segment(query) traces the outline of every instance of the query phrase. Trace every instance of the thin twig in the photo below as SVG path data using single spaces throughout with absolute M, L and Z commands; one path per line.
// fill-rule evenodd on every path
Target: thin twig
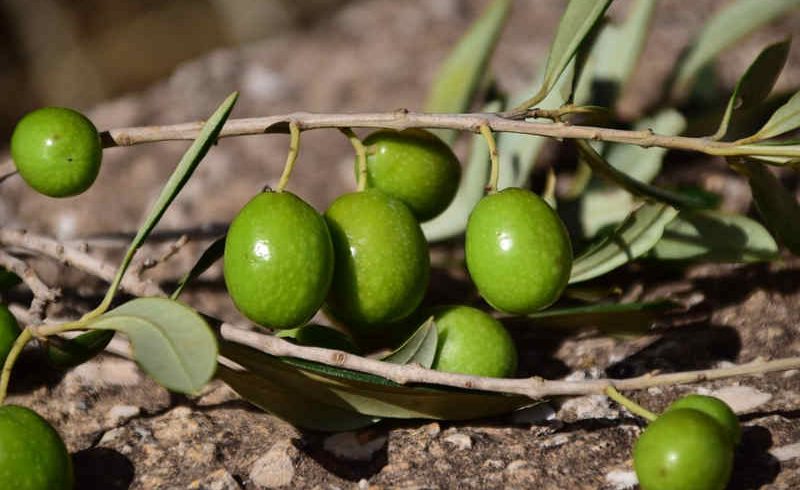
M 14 273 L 21 278 L 27 287 L 31 290 L 33 297 L 29 310 L 30 316 L 38 323 L 44 319 L 47 306 L 57 301 L 61 295 L 61 291 L 57 288 L 52 288 L 43 282 L 33 268 L 26 262 L 0 249 L 0 266 Z
M 166 262 L 181 250 L 189 241 L 188 235 L 181 235 L 178 239 L 170 243 L 164 251 L 157 258 L 148 257 L 129 269 L 129 274 L 140 275 L 143 271 L 151 269 Z
M 290 139 L 289 148 L 285 165 L 283 171 L 276 188 L 276 192 L 282 192 L 286 185 L 287 185 L 298 156 L 300 148 L 300 128 L 296 121 L 289 121 Z
M 401 110 L 395 112 L 339 114 L 298 112 L 271 116 L 228 120 L 220 133 L 220 137 L 289 132 L 290 121 L 296 123 L 304 130 L 327 128 L 385 128 L 402 130 L 408 128 L 432 128 L 453 129 L 478 133 L 485 123 L 493 132 L 506 132 L 558 138 L 603 141 L 630 144 L 646 147 L 658 147 L 699 152 L 711 155 L 724 156 L 750 155 L 800 157 L 800 149 L 774 145 L 739 145 L 729 142 L 721 142 L 700 138 L 660 135 L 652 132 L 574 125 L 559 123 L 555 124 L 515 119 L 495 113 L 444 114 L 420 113 Z M 203 122 L 193 122 L 173 125 L 120 128 L 108 130 L 104 135 L 104 143 L 107 147 L 128 146 L 144 143 L 172 140 L 193 140 L 198 135 Z
M 351 128 L 339 128 L 342 133 L 347 137 L 353 148 L 357 156 L 357 190 L 362 191 L 366 189 L 368 172 L 367 163 L 366 149 L 362 141 Z
M 47 256 L 66 265 L 71 266 L 109 282 L 113 280 L 116 274 L 116 268 L 110 264 L 102 260 L 82 251 L 78 247 L 67 246 L 54 239 L 20 230 L 0 228 L 0 244 L 21 248 Z M 122 288 L 129 293 L 138 296 L 158 296 L 163 294 L 160 288 L 151 282 L 143 280 L 132 275 L 127 275 L 122 282 Z
M 484 190 L 489 194 L 497 192 L 500 165 L 497 146 L 494 136 L 488 125 L 485 124 L 480 126 L 480 131 L 488 147 L 491 165 L 490 166 L 490 174 L 488 182 Z

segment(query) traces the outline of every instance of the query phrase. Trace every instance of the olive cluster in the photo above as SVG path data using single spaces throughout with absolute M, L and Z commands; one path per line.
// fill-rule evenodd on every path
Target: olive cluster
M 516 368 L 516 350 L 505 328 L 488 314 L 465 306 L 449 306 L 418 312 L 428 286 L 430 271 L 429 249 L 419 223 L 439 215 L 453 200 L 460 178 L 460 164 L 448 145 L 427 130 L 377 130 L 364 139 L 366 154 L 366 189 L 339 196 L 322 216 L 293 193 L 264 191 L 247 203 L 231 223 L 225 245 L 224 274 L 230 296 L 239 310 L 254 323 L 274 329 L 293 329 L 284 335 L 318 346 L 313 340 L 332 336 L 318 325 L 301 328 L 321 308 L 351 336 L 348 346 L 374 345 L 397 339 L 412 319 L 434 316 L 441 336 L 434 368 L 471 374 L 504 377 L 513 375 Z M 566 229 L 554 211 L 533 192 L 511 187 L 483 198 L 472 211 L 466 230 L 466 265 L 480 293 L 496 310 L 516 314 L 532 313 L 553 303 L 563 291 L 569 276 L 572 252 Z

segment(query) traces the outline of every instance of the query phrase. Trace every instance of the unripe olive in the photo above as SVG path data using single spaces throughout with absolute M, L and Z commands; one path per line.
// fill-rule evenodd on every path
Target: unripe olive
M 224 256 L 224 278 L 229 293 L 235 305 L 244 315 L 257 324 L 273 328 L 293 328 L 307 322 L 322 305 L 331 282 L 333 269 L 333 251 L 329 233 L 321 214 L 292 193 L 267 191 L 259 194 L 246 204 L 232 222 L 227 234 Z
M 549 205 L 537 195 L 527 190 L 516 188 L 508 188 L 483 197 L 472 211 L 467 223 L 465 248 L 467 268 L 480 293 L 487 302 L 499 311 L 515 314 L 528 314 L 546 307 L 558 299 L 569 279 L 572 260 L 572 252 L 568 233 L 562 221 Z

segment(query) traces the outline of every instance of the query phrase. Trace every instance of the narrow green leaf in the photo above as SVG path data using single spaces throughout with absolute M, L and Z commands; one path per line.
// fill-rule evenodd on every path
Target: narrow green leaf
M 352 353 L 359 352 L 353 341 L 349 336 L 342 332 L 331 327 L 322 325 L 315 323 L 309 323 L 293 329 L 279 330 L 276 335 L 295 343 L 306 346 L 322 347 Z
M 402 418 L 423 418 L 453 420 L 469 419 L 502 414 L 537 403 L 526 397 L 471 391 L 438 389 L 397 385 L 377 377 L 329 366 L 293 359 L 291 364 L 248 347 L 238 344 L 223 341 L 220 345 L 224 356 L 259 376 L 268 379 L 315 401 L 375 417 Z
M 430 89 L 424 108 L 425 112 L 461 113 L 468 109 L 476 92 L 480 85 L 509 12 L 511 5 L 511 0 L 494 0 L 459 42 L 441 67 Z M 456 133 L 451 130 L 437 132 L 449 145 L 455 138 Z
M 227 384 L 242 397 L 254 405 L 301 428 L 332 432 L 353 430 L 369 426 L 377 422 L 380 418 L 360 414 L 351 409 L 346 409 L 304 396 L 304 391 L 299 391 L 295 386 L 287 387 L 269 377 L 256 375 L 250 372 L 236 370 L 220 365 L 216 376 Z M 316 389 L 316 385 L 309 382 L 306 393 Z
M 562 16 L 550 49 L 541 86 L 535 95 L 515 108 L 515 110 L 525 110 L 538 104 L 548 95 L 584 40 L 598 21 L 599 21 L 610 4 L 612 0 L 570 0 Z
M 47 362 L 55 367 L 62 369 L 70 368 L 81 364 L 96 356 L 104 350 L 114 336 L 115 332 L 111 330 L 93 330 L 80 334 L 79 336 L 69 339 L 58 336 L 51 336 L 47 338 L 46 355 Z
M 575 143 L 586 162 L 592 169 L 592 171 L 634 195 L 651 199 L 680 207 L 703 207 L 704 203 L 692 197 L 657 187 L 633 178 L 609 164 L 587 141 L 576 139 Z
M 109 306 L 118 287 L 134 255 L 166 211 L 169 206 L 191 176 L 197 166 L 213 144 L 214 144 L 238 97 L 238 92 L 230 94 L 226 99 L 205 123 L 199 135 L 185 153 L 165 185 L 156 201 L 131 243 L 113 281 L 99 310 L 102 311 Z
M 593 328 L 605 332 L 643 332 L 651 328 L 654 322 L 666 312 L 674 309 L 678 306 L 671 301 L 601 304 L 564 308 L 553 308 L 527 316 L 534 320 L 533 324 L 538 327 L 572 329 L 584 329 Z
M 668 224 L 661 239 L 650 252 L 652 257 L 664 260 L 694 260 L 706 262 L 755 262 L 775 259 L 778 252 L 777 245 L 769 233 L 761 224 L 744 216 L 708 210 L 702 211 L 681 211 L 675 219 Z
M 209 245 L 194 265 L 191 270 L 186 273 L 180 280 L 176 288 L 170 296 L 173 299 L 178 299 L 187 285 L 211 267 L 216 262 L 223 257 L 225 245 L 226 236 L 224 235 L 216 239 Z
M 753 62 L 739 80 L 729 100 L 718 130 L 711 138 L 717 140 L 724 138 L 735 110 L 747 110 L 762 102 L 770 93 L 787 60 L 790 46 L 790 39 L 781 42 L 775 43 L 765 48 Z
M 584 237 L 593 237 L 601 228 L 621 222 L 637 205 L 634 196 L 625 190 L 594 178 L 578 203 L 580 224 Z M 667 152 L 665 148 L 644 148 L 633 145 L 614 144 L 608 148 L 606 161 L 616 169 L 633 179 L 646 183 L 651 182 L 660 172 L 663 159 Z M 672 109 L 666 109 L 651 117 L 640 120 L 635 126 L 636 130 L 644 131 L 650 129 L 659 134 L 670 135 L 680 134 L 685 128 L 686 120 L 680 113 Z
M 800 127 L 800 90 L 776 111 L 759 131 L 753 136 L 753 140 L 763 140 L 775 137 Z
M 597 245 L 577 257 L 573 263 L 571 275 L 569 282 L 571 284 L 588 280 L 597 277 L 637 258 L 649 251 L 658 241 L 661 237 L 667 224 L 674 219 L 678 213 L 677 209 L 665 204 L 646 202 L 630 215 L 612 234 Z
M 787 190 L 773 173 L 760 163 L 752 162 L 734 166 L 747 176 L 751 189 L 754 202 L 767 227 L 780 242 L 795 255 L 800 255 L 800 205 L 794 195 Z
M 719 11 L 707 22 L 687 53 L 676 69 L 671 93 L 674 99 L 681 99 L 687 95 L 698 72 L 727 48 L 757 28 L 769 22 L 790 9 L 800 6 L 800 0 L 739 0 L 728 4 Z
M 421 226 L 426 238 L 430 242 L 443 240 L 457 236 L 465 230 L 467 220 L 473 208 L 483 196 L 488 179 L 490 164 L 489 150 L 484 139 L 481 135 L 473 135 L 470 156 L 466 168 L 462 173 L 462 179 L 456 194 L 453 200 L 443 213 L 429 221 L 422 223 Z M 490 112 L 496 111 L 501 107 L 499 101 L 487 105 L 485 111 Z
M 415 363 L 427 368 L 431 367 L 435 359 L 438 341 L 438 330 L 432 317 L 430 317 L 398 348 L 382 359 L 385 362 L 397 364 L 410 364 Z
M 170 390 L 190 394 L 195 393 L 207 383 L 213 375 L 216 367 L 217 345 L 216 338 L 205 320 L 191 308 L 175 301 L 164 298 L 138 298 L 124 304 L 104 314 L 90 324 L 87 328 L 112 330 L 124 333 L 132 342 L 134 358 L 146 372 L 158 382 Z

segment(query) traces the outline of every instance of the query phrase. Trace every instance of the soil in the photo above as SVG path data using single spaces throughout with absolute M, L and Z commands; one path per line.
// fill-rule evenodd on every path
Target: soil
M 9 401 L 33 407 L 59 429 L 74 457 L 78 488 L 129 489 L 388 488 L 634 488 L 630 451 L 643 423 L 599 396 L 554 400 L 508 416 L 467 422 L 383 421 L 365 430 L 333 434 L 300 430 L 248 404 L 220 382 L 213 382 L 197 397 L 171 394 L 141 373 L 133 362 L 105 355 L 63 374 L 42 368 L 34 352 L 27 352 L 17 367 Z M 143 91 L 103 103 L 88 114 L 102 128 L 175 123 L 202 119 L 232 90 L 242 91 L 233 118 L 296 111 L 339 111 L 419 109 L 439 63 L 485 2 L 474 0 L 405 1 L 367 0 L 353 3 L 311 27 L 237 49 L 223 50 L 178 67 L 169 78 Z M 659 331 L 632 338 L 538 329 L 525 325 L 510 325 L 521 356 L 520 374 L 576 379 L 704 368 L 800 354 L 800 259 L 786 254 L 772 264 L 670 267 L 646 262 L 611 274 L 604 284 L 620 288 L 626 301 L 669 298 L 685 306 L 679 313 L 661 319 Z M 37 196 L 15 177 L 1 184 L 0 219 L 4 226 L 35 230 L 71 243 L 88 242 L 91 251 L 115 260 L 187 144 L 171 142 L 106 151 L 103 169 L 95 186 L 83 196 L 59 201 Z M 286 136 L 258 136 L 221 140 L 165 216 L 144 256 L 158 257 L 180 234 L 189 233 L 192 240 L 175 256 L 147 273 L 156 280 L 173 283 L 247 200 L 265 184 L 276 184 L 287 150 Z M 800 374 L 792 372 L 647 390 L 631 396 L 655 411 L 688 392 L 712 393 L 725 399 L 736 409 L 745 427 L 730 488 L 800 488 Z M 726 2 L 661 0 L 639 69 L 618 110 L 628 116 L 641 113 L 658 98 L 661 84 L 681 50 L 713 10 Z M 527 86 L 553 35 L 563 2 L 518 2 L 491 67 L 500 85 L 512 93 Z M 289 188 L 322 210 L 340 193 L 353 189 L 351 148 L 337 131 L 311 131 L 303 135 L 300 159 Z M 719 161 L 682 157 L 665 174 L 673 182 L 688 180 L 725 194 L 725 209 L 749 212 L 749 189 Z M 103 291 L 100 283 L 40 259 L 33 261 L 47 282 L 64 288 L 65 303 L 50 310 L 53 317 L 74 315 L 90 307 Z M 800 14 L 792 13 L 751 36 L 724 55 L 717 71 L 721 85 L 730 87 L 765 43 L 800 29 Z M 185 300 L 205 312 L 237 323 L 242 321 L 225 295 L 219 268 L 215 266 L 188 293 Z M 458 271 L 436 271 L 431 293 L 447 301 L 475 302 L 477 296 Z M 778 86 L 781 90 L 800 85 L 800 50 L 794 48 Z M 618 2 L 610 14 L 622 15 L 631 2 Z M 20 302 L 30 300 L 20 288 L 9 299 Z

